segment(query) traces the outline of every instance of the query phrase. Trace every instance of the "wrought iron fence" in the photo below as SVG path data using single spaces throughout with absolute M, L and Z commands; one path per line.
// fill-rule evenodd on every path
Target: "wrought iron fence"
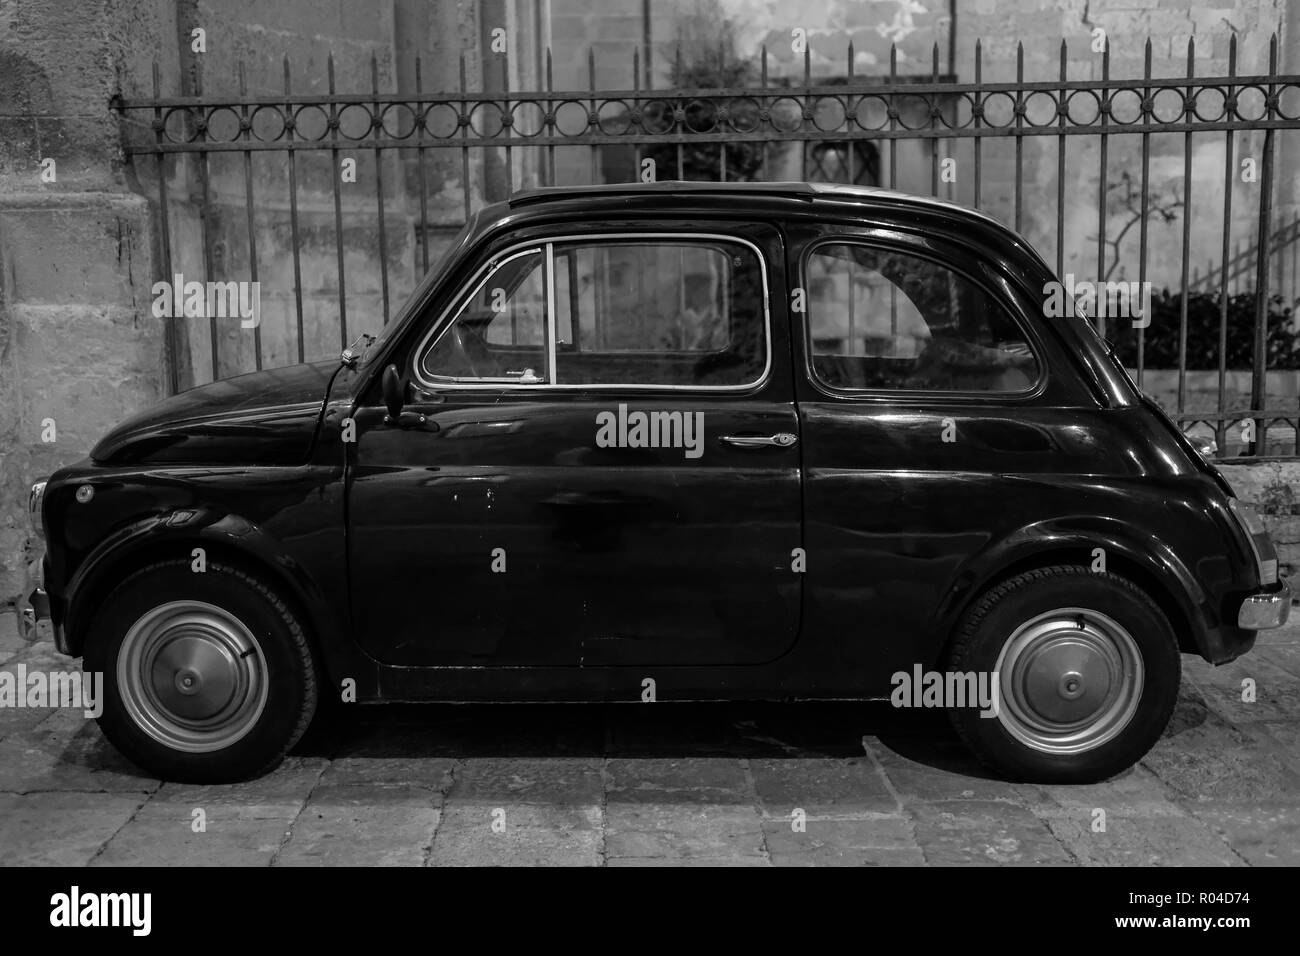
M 214 280 L 240 277 L 270 287 L 283 321 L 254 327 L 251 338 L 209 316 L 206 337 L 180 321 L 168 325 L 172 389 L 239 371 L 327 356 L 361 329 L 385 320 L 434 259 L 436 246 L 479 206 L 524 186 L 631 179 L 818 179 L 874 184 L 951 198 L 1000 216 L 1054 258 L 1058 274 L 1077 267 L 1104 281 L 1124 276 L 1172 290 L 1161 324 L 1095 319 L 1129 359 L 1140 386 L 1152 389 L 1180 423 L 1212 432 L 1223 455 L 1293 454 L 1300 415 L 1300 350 L 1294 341 L 1296 219 L 1280 227 L 1274 209 L 1278 134 L 1300 128 L 1300 76 L 1279 75 L 1276 37 L 1270 45 L 1266 72 L 1238 74 L 1236 38 L 1232 39 L 1226 74 L 1196 77 L 1194 40 L 1188 42 L 1185 75 L 1153 77 L 1151 42 L 1145 45 L 1142 77 L 1113 78 L 1109 49 L 1098 55 L 1100 78 L 1069 79 L 1067 43 L 1061 42 L 1059 77 L 1027 81 L 1023 47 L 1018 48 L 1013 81 L 986 82 L 982 47 L 976 43 L 970 83 L 940 72 L 938 45 L 928 74 L 901 74 L 893 51 L 887 76 L 856 75 L 851 44 L 840 76 L 814 78 L 806 54 L 802 78 L 769 78 L 767 50 L 756 65 L 757 80 L 741 88 L 644 89 L 638 57 L 632 58 L 628 90 L 597 90 L 595 60 L 589 56 L 590 89 L 553 90 L 550 52 L 544 56 L 541 89 L 472 91 L 462 55 L 458 90 L 425 91 L 418 60 L 413 91 L 381 91 L 376 63 L 366 93 L 338 93 L 332 57 L 325 93 L 294 94 L 286 59 L 282 95 L 249 94 L 242 64 L 234 94 L 164 96 L 156 67 L 153 97 L 118 101 L 136 171 L 157 202 L 164 273 L 184 266 Z M 1223 149 L 1212 176 L 1193 176 L 1197 145 L 1211 140 Z M 1229 367 L 1230 331 L 1245 342 L 1246 368 Z M 1157 347 L 1177 361 L 1164 369 L 1149 368 L 1146 355 Z M 1188 343 L 1217 338 L 1213 356 L 1188 355 Z M 1213 233 L 1192 229 L 1193 214 L 1221 221 Z M 1182 174 L 1153 176 L 1153 155 Z M 362 177 L 340 175 L 348 160 L 366 165 Z M 1245 183 L 1238 167 L 1247 158 L 1258 167 Z M 1214 328 L 1188 327 L 1210 314 Z

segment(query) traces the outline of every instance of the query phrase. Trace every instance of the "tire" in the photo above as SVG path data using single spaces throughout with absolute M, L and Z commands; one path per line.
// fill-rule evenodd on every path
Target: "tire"
M 318 681 L 304 628 L 290 606 L 268 586 L 241 569 L 210 560 L 205 572 L 193 572 L 187 559 L 158 562 L 134 573 L 113 590 L 99 609 L 85 651 L 85 670 L 102 674 L 103 711 L 98 720 L 101 730 L 123 755 L 148 772 L 169 782 L 226 783 L 257 777 L 274 769 L 307 729 L 317 705 Z
M 996 716 L 981 716 L 979 707 L 948 707 L 949 718 L 967 747 L 986 765 L 1011 780 L 1040 783 L 1089 783 L 1105 780 L 1131 767 L 1155 744 L 1167 726 L 1176 703 L 1181 673 L 1179 648 L 1168 619 L 1146 593 L 1121 576 L 1074 566 L 1055 566 L 1025 572 L 992 588 L 977 601 L 953 640 L 945 665 L 948 672 L 998 675 L 999 699 Z

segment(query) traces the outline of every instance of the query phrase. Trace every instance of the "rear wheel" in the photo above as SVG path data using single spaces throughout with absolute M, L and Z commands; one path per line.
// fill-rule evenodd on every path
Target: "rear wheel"
M 1120 576 L 1073 566 L 1056 566 L 1023 573 L 993 588 L 977 602 L 954 640 L 947 663 L 948 671 L 996 674 L 997 713 L 984 717 L 974 708 L 950 709 L 949 714 L 960 736 L 978 757 L 999 772 L 1014 779 L 1039 782 L 1090 782 L 1105 779 L 1130 767 L 1157 742 L 1173 711 L 1180 679 L 1180 654 L 1169 622 L 1148 595 Z
M 210 561 L 205 572 L 192 572 L 187 561 L 160 562 L 133 574 L 114 590 L 100 608 L 85 653 L 86 670 L 103 674 L 104 707 L 98 723 L 108 739 L 130 760 L 162 779 L 187 782 L 224 782 L 254 777 L 273 769 L 304 732 L 316 707 L 317 684 L 304 629 L 289 605 L 269 587 L 241 569 Z

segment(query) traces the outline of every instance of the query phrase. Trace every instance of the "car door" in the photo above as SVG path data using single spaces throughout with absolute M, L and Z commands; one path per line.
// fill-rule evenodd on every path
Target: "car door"
M 808 552 L 806 630 L 842 649 L 844 665 L 872 676 L 870 688 L 888 693 L 890 675 L 921 663 L 937 611 L 958 587 L 967 562 L 1007 529 L 1025 525 L 1037 478 L 1063 467 L 1078 422 L 1060 407 L 1068 404 L 1048 374 L 1051 352 L 995 268 L 976 252 L 952 242 L 884 227 L 807 230 L 792 235 L 794 280 L 805 288 L 808 310 L 797 317 L 800 410 L 805 466 L 805 536 Z
M 349 472 L 349 552 L 355 631 L 370 654 L 389 664 L 466 666 L 748 664 L 771 660 L 793 644 L 799 629 L 800 579 L 791 566 L 800 531 L 800 466 L 785 314 L 770 315 L 767 302 L 785 303 L 781 239 L 773 225 L 728 222 L 725 235 L 646 222 L 597 236 L 574 230 L 499 245 L 442 314 L 433 315 L 399 371 L 412 383 L 405 424 L 385 423 L 378 409 L 357 413 L 358 431 Z

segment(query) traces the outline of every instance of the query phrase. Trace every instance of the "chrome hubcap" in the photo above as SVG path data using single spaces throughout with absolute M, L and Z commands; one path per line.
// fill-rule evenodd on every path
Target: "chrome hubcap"
M 207 753 L 228 747 L 246 735 L 260 718 L 268 696 L 267 662 L 248 628 L 237 617 L 218 607 L 197 601 L 178 601 L 155 607 L 134 623 L 123 640 L 117 663 L 117 680 L 124 706 L 132 719 L 150 737 L 169 748 L 191 753 Z
M 998 720 L 1020 742 L 1036 750 L 1056 754 L 1078 754 L 1100 746 L 1117 736 L 1132 719 L 1143 693 L 1144 671 L 1141 654 L 1131 634 L 1113 619 L 1092 609 L 1062 608 L 1039 615 L 1016 630 L 1004 645 L 997 666 L 1001 695 Z

